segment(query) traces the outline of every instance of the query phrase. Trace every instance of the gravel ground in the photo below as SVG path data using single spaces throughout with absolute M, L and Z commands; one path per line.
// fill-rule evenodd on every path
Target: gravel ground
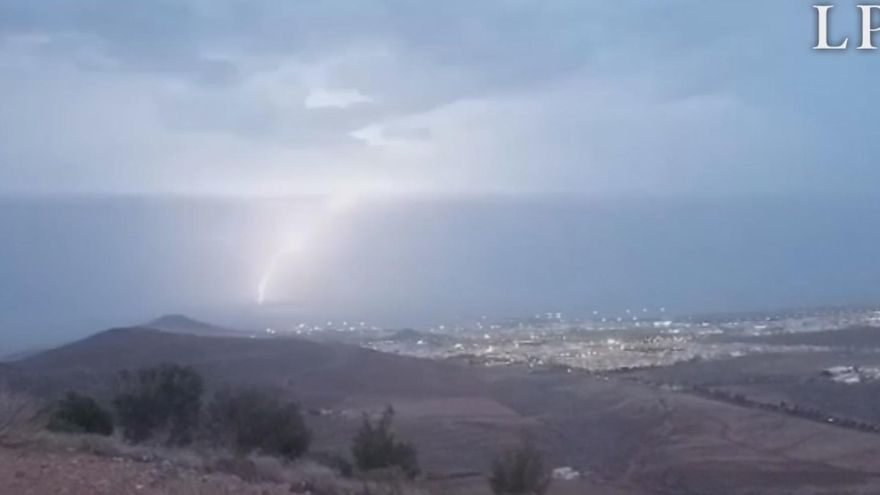
M 251 484 L 232 476 L 216 473 L 207 474 L 175 467 L 168 463 L 140 462 L 120 457 L 101 457 L 73 452 L 46 452 L 24 448 L 0 448 L 0 495 L 225 495 L 270 495 L 296 493 L 289 485 L 271 484 Z

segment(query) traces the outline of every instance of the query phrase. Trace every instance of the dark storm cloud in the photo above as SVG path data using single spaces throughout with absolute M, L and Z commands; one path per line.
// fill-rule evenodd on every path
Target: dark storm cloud
M 393 0 L 305 2 L 222 0 L 143 1 L 3 0 L 0 4 L 0 87 L 6 110 L 0 125 L 11 129 L 1 153 L 7 189 L 66 189 L 57 174 L 59 153 L 81 190 L 165 190 L 184 166 L 202 189 L 261 189 L 263 184 L 312 184 L 323 191 L 356 180 L 399 178 L 401 182 L 442 190 L 471 189 L 475 182 L 503 189 L 571 189 L 603 193 L 629 192 L 768 191 L 783 189 L 862 189 L 865 175 L 876 178 L 865 143 L 878 132 L 858 106 L 872 104 L 857 96 L 871 87 L 878 62 L 849 53 L 830 57 L 812 52 L 813 9 L 799 2 L 607 2 L 453 1 L 433 3 Z M 107 160 L 88 152 L 108 141 L 123 143 L 130 155 Z M 52 101 L 66 99 L 59 127 L 29 121 L 52 117 Z M 322 107 L 303 105 L 316 90 L 332 95 Z M 420 129 L 418 139 L 394 139 L 400 129 Z M 851 25 L 846 2 L 838 5 L 840 26 Z M 363 101 L 344 103 L 344 93 L 363 94 Z M 71 129 L 89 121 L 93 136 Z M 57 151 L 47 152 L 45 142 L 52 142 Z M 374 134 L 385 139 L 357 138 Z

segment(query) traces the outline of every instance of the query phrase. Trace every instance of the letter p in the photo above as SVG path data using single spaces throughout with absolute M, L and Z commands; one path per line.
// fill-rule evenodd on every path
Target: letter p
M 860 5 L 857 7 L 861 10 L 862 28 L 861 43 L 858 49 L 861 50 L 875 50 L 878 48 L 873 45 L 873 33 L 880 31 L 880 26 L 875 26 L 873 22 L 873 13 L 875 9 L 880 10 L 880 5 Z

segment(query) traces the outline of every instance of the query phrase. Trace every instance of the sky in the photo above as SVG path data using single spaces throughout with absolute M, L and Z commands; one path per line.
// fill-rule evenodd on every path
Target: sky
M 9 336 L 0 340 L 0 352 L 61 341 L 111 325 L 138 322 L 169 311 L 221 319 L 284 306 L 283 318 L 368 317 L 388 325 L 408 325 L 487 313 L 501 316 L 542 310 L 615 311 L 644 304 L 689 312 L 872 302 L 880 297 L 880 273 L 867 246 L 876 245 L 880 172 L 874 156 L 880 127 L 875 89 L 880 73 L 880 53 L 815 52 L 816 21 L 811 2 L 796 0 L 469 1 L 333 0 L 314 2 L 263 0 L 0 0 L 0 322 Z M 836 1 L 831 20 L 831 40 L 857 36 L 856 1 Z
M 814 53 L 815 17 L 809 1 L 553 1 L 500 0 L 470 1 L 333 0 L 318 2 L 259 0 L 1 0 L 0 5 L 0 191 L 11 193 L 335 194 L 339 191 L 505 193 L 561 191 L 596 195 L 649 194 L 657 195 L 867 191 L 878 177 L 870 144 L 877 136 L 872 95 L 880 56 L 854 52 Z M 855 34 L 855 2 L 838 2 L 832 14 L 832 39 Z

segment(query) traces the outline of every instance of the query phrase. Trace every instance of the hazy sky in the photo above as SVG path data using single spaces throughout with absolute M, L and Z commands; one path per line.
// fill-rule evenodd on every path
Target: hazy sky
M 877 157 L 880 53 L 816 53 L 813 3 L 800 0 L 416 1 L 345 0 L 312 2 L 265 0 L 0 0 L 0 329 L 0 352 L 53 342 L 176 310 L 219 319 L 283 305 L 301 317 L 364 316 L 397 325 L 486 313 L 507 315 L 559 309 L 575 313 L 650 305 L 685 312 L 873 302 L 880 299 L 880 270 L 873 248 L 880 243 Z M 856 1 L 838 1 L 832 15 L 832 39 L 857 38 Z
M 453 0 L 439 2 L 359 0 L 309 2 L 266 0 L 0 0 L 0 189 L 9 192 L 112 192 L 335 193 L 339 191 L 558 191 L 651 194 L 869 190 L 880 177 L 871 149 L 878 132 L 875 92 L 880 54 L 814 53 L 815 23 L 811 2 L 796 0 L 541 1 Z M 856 34 L 853 2 L 840 1 L 832 16 L 833 37 Z

